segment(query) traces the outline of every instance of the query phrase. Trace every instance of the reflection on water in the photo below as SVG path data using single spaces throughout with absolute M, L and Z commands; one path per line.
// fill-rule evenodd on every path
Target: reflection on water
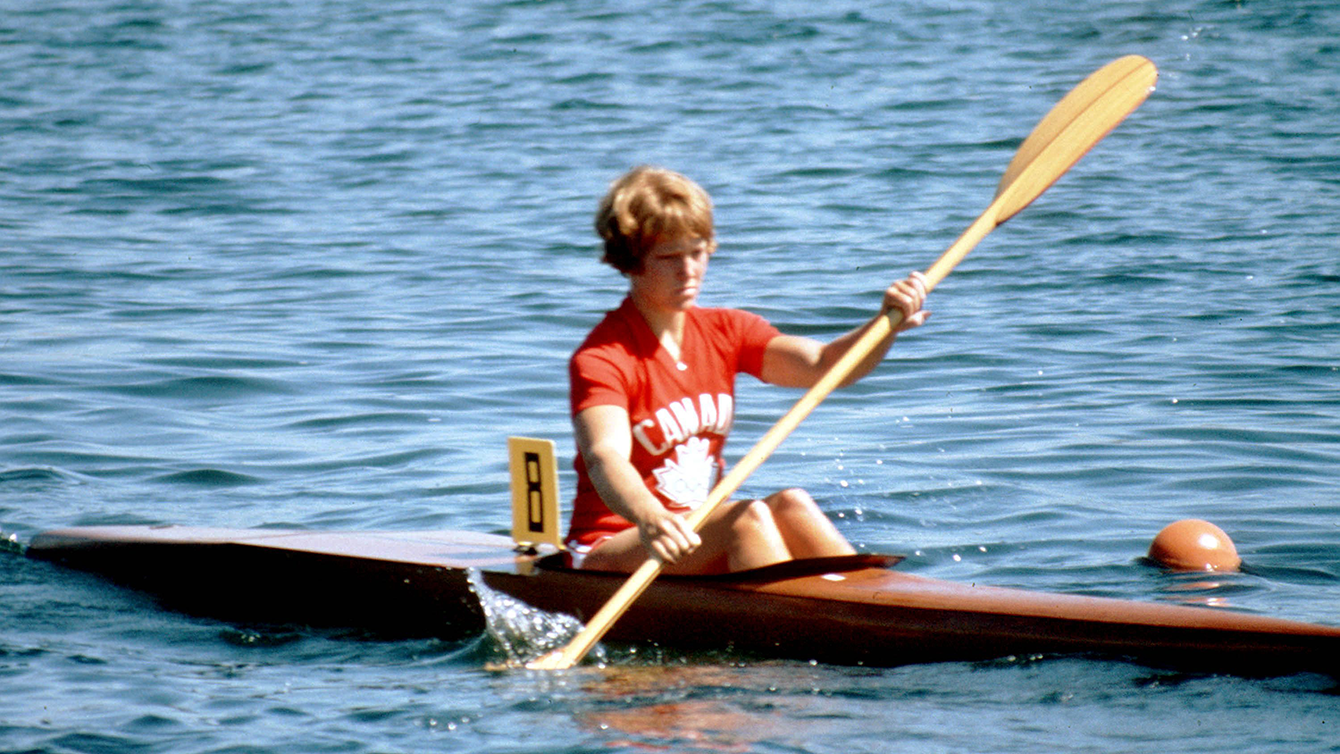
M 579 720 L 584 726 L 602 731 L 625 734 L 627 738 L 612 737 L 607 744 L 611 746 L 632 746 L 652 750 L 679 751 L 747 751 L 755 744 L 766 739 L 770 725 L 780 721 L 780 715 L 774 713 L 766 715 L 744 711 L 727 702 L 717 700 L 687 701 L 682 702 L 633 705 L 584 714 Z
M 1249 593 L 1253 590 L 1250 577 L 1241 573 L 1206 572 L 1176 572 L 1170 571 L 1162 574 L 1157 597 L 1164 601 L 1199 606 L 1221 608 L 1232 608 L 1236 606 L 1229 597 L 1234 594 Z
M 609 667 L 584 679 L 583 688 L 595 703 L 595 708 L 581 711 L 576 716 L 580 725 L 604 736 L 608 746 L 627 746 L 650 750 L 734 752 L 747 751 L 760 742 L 776 738 L 778 726 L 795 717 L 783 702 L 759 704 L 758 691 L 777 691 L 777 687 L 764 680 L 762 689 L 756 687 L 769 673 L 742 675 L 738 666 L 700 665 L 635 665 Z M 785 673 L 785 679 L 773 679 L 790 684 L 796 681 L 794 673 Z

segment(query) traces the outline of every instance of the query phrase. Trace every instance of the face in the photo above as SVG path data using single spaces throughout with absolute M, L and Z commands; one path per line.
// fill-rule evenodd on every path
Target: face
M 641 272 L 630 274 L 632 294 L 644 304 L 668 311 L 681 311 L 693 307 L 700 292 L 713 246 L 708 240 L 697 237 L 685 237 L 659 242 L 644 255 Z

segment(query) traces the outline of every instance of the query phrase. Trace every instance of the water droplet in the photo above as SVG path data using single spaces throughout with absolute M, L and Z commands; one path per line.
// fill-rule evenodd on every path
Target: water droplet
M 490 589 L 476 569 L 468 569 L 467 576 L 471 590 L 478 599 L 485 618 L 486 632 L 499 652 L 505 656 L 507 664 L 520 666 L 549 652 L 565 646 L 583 627 L 582 623 L 570 615 L 546 612 L 510 596 Z

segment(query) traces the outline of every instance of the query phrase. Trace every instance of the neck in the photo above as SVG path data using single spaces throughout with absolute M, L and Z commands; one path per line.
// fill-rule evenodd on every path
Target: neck
M 659 341 L 677 358 L 687 316 L 686 311 L 679 309 L 665 309 L 652 306 L 641 300 L 634 290 L 631 294 L 633 303 Z

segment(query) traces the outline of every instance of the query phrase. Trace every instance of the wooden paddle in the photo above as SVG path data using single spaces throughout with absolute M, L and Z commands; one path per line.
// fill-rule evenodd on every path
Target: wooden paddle
M 924 274 L 928 290 L 934 288 L 988 233 L 1031 203 L 1145 100 L 1158 78 L 1153 62 L 1133 54 L 1119 59 L 1091 74 L 1054 106 L 1023 142 L 1007 168 L 990 205 Z M 840 360 L 787 412 L 714 488 L 705 502 L 685 519 L 696 532 L 708 516 L 737 490 L 744 481 L 800 423 L 902 321 L 901 312 L 890 310 L 879 315 Z M 663 563 L 654 556 L 642 564 L 568 645 L 526 664 L 531 669 L 566 669 L 578 663 L 662 570 Z

